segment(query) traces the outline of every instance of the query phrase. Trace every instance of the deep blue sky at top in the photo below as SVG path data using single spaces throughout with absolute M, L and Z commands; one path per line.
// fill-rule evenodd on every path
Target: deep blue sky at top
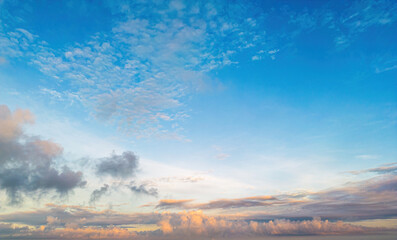
M 279 156 L 315 162 L 322 156 L 328 157 L 325 164 L 334 167 L 339 171 L 345 167 L 352 169 L 372 166 L 393 161 L 397 153 L 393 146 L 397 145 L 396 133 L 397 75 L 397 18 L 391 10 L 396 8 L 394 1 L 220 1 L 215 3 L 217 14 L 243 29 L 254 20 L 246 41 L 235 41 L 238 35 L 231 31 L 222 35 L 215 34 L 213 47 L 218 53 L 234 51 L 228 55 L 230 63 L 207 70 L 197 70 L 205 75 L 206 87 L 197 91 L 189 92 L 180 98 L 183 104 L 177 108 L 190 116 L 178 122 L 178 133 L 191 142 L 160 140 L 152 138 L 135 141 L 134 146 L 141 155 L 170 162 L 184 162 L 189 155 L 201 160 L 187 164 L 212 166 L 216 169 L 224 166 L 224 162 L 214 162 L 209 153 L 203 153 L 202 149 L 209 149 L 219 145 L 228 156 L 228 166 L 261 165 L 260 155 Z M 96 39 L 112 39 L 117 25 L 135 18 L 145 19 L 149 22 L 161 22 L 161 13 L 152 7 L 142 8 L 134 3 L 128 3 L 128 12 L 111 1 L 53 1 L 15 2 L 5 1 L 1 13 L 2 35 L 22 28 L 34 35 L 38 42 L 62 57 L 69 48 L 83 47 Z M 15 90 L 36 101 L 49 102 L 50 96 L 38 94 L 43 88 L 55 90 L 60 93 L 72 90 L 78 92 L 75 85 L 68 80 L 58 81 L 37 66 L 28 54 L 16 57 L 4 55 L 7 63 L 0 65 L 1 87 Z M 91 104 L 56 102 L 48 107 L 82 123 L 93 126 L 100 136 L 103 122 L 95 120 L 93 125 L 86 119 L 96 110 Z M 167 19 L 178 19 L 184 22 L 192 21 L 176 11 L 168 13 Z M 115 55 L 130 48 L 121 44 L 114 45 Z M 162 128 L 172 132 L 174 122 L 164 122 Z M 126 58 L 120 58 L 113 61 L 116 67 Z M 211 24 L 206 19 L 196 24 Z M 29 107 L 29 102 L 22 102 L 23 107 Z M 116 124 L 107 127 L 116 131 Z M 242 47 L 243 42 L 253 46 Z M 208 34 L 216 30 L 208 28 Z M 4 95 L 4 100 L 13 99 Z M 25 51 L 35 52 L 28 47 Z M 117 86 L 110 89 L 115 92 Z M 163 112 L 173 111 L 167 108 Z M 121 114 L 118 118 L 126 117 Z

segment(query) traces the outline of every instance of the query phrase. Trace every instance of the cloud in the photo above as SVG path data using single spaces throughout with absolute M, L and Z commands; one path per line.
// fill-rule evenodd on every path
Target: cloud
M 307 192 L 292 194 L 282 194 L 271 196 L 259 196 L 231 199 L 222 199 L 201 203 L 196 203 L 193 199 L 183 200 L 177 200 L 169 199 L 161 200 L 156 204 L 154 204 L 155 208 L 160 209 L 210 210 L 219 209 L 242 213 L 255 211 L 255 214 L 249 214 L 248 218 L 260 220 L 268 220 L 284 218 L 287 219 L 306 219 L 312 217 L 318 217 L 335 220 L 354 220 L 381 219 L 397 217 L 397 205 L 395 200 L 397 197 L 397 175 L 386 175 L 375 178 L 354 183 L 349 183 L 342 187 L 316 192 Z
M 120 155 L 113 154 L 111 157 L 104 158 L 100 160 L 96 167 L 96 171 L 97 175 L 101 176 L 108 175 L 117 178 L 126 178 L 134 176 L 138 166 L 138 157 L 132 152 L 128 151 L 124 152 Z
M 359 171 L 351 171 L 350 173 L 356 174 L 367 173 L 387 174 L 396 174 L 397 172 L 397 163 L 393 163 L 379 167 L 367 169 Z
M 219 153 L 221 154 L 217 154 L 215 157 L 220 160 L 224 160 L 230 157 L 230 155 L 225 153 Z
M 231 220 L 226 217 L 217 217 L 205 215 L 200 211 L 192 211 L 190 212 L 183 212 L 176 214 L 164 214 L 163 218 L 159 223 L 160 227 L 164 234 L 171 235 L 177 239 L 180 239 L 187 236 L 218 237 L 250 237 L 257 236 L 282 235 L 286 236 L 297 235 L 323 235 L 346 234 L 353 234 L 370 232 L 371 228 L 362 227 L 340 222 L 335 222 L 323 221 L 319 219 L 300 221 L 279 220 L 264 222 L 249 221 Z
M 224 199 L 212 201 L 202 204 L 193 205 L 194 208 L 201 209 L 224 209 L 237 208 L 250 207 L 254 207 L 263 206 L 271 204 L 274 200 L 278 199 L 272 196 L 255 196 L 253 197 L 242 198 L 234 199 Z
M 208 72 L 234 63 L 231 59 L 241 45 L 252 45 L 253 34 L 238 34 L 244 31 L 250 31 L 254 27 L 252 19 L 247 23 L 243 14 L 234 14 L 233 19 L 228 13 L 246 10 L 227 3 L 208 4 L 173 1 L 168 4 L 149 1 L 142 2 L 107 3 L 118 18 L 112 19 L 112 28 L 110 32 L 97 33 L 85 42 L 70 44 L 67 48 L 55 49 L 41 41 L 39 37 L 22 28 L 13 29 L 7 25 L 6 30 L 1 32 L 0 45 L 0 56 L 23 57 L 43 73 L 57 81 L 67 83 L 46 91 L 51 96 L 56 92 L 56 100 L 70 99 L 62 95 L 80 96 L 77 100 L 100 120 L 117 122 L 124 131 L 139 137 L 164 135 L 164 131 L 172 133 L 178 132 L 179 128 L 165 127 L 169 121 L 179 121 L 188 115 L 184 107 L 189 95 L 211 85 L 211 78 Z M 14 54 L 9 53 L 14 49 L 19 50 Z M 26 48 L 19 47 L 25 42 Z M 224 41 L 225 36 L 232 41 Z M 143 11 L 133 11 L 139 8 Z
M 176 208 L 184 208 L 188 205 L 186 204 L 189 203 L 193 200 L 189 199 L 176 200 L 174 199 L 163 199 L 159 201 L 155 208 L 161 209 Z
M 158 189 L 153 187 L 148 187 L 147 184 L 143 184 L 137 185 L 133 182 L 131 182 L 127 187 L 133 192 L 137 194 L 142 194 L 157 197 L 158 195 Z
M 380 157 L 376 155 L 358 155 L 354 157 L 357 157 L 355 158 L 367 160 L 370 159 L 376 159 Z
M 6 239 L 16 233 L 22 239 L 30 239 L 34 238 L 45 239 L 131 239 L 132 236 L 136 239 L 184 239 L 188 236 L 194 238 L 205 238 L 214 237 L 223 239 L 234 238 L 247 239 L 264 236 L 319 235 L 348 235 L 367 234 L 391 230 L 383 228 L 372 228 L 349 224 L 341 221 L 332 222 L 316 218 L 311 220 L 295 221 L 281 219 L 266 221 L 247 220 L 238 215 L 207 215 L 200 211 L 195 211 L 172 213 L 168 212 L 158 213 L 122 213 L 111 210 L 101 211 L 96 211 L 88 207 L 47 204 L 47 209 L 42 209 L 26 212 L 17 212 L 5 214 L 0 214 L 0 232 Z M 133 224 L 152 226 L 143 232 L 138 228 L 134 228 Z M 15 227 L 14 224 L 24 224 L 29 227 L 23 228 Z
M 172 199 L 168 199 L 160 200 L 156 205 L 155 203 L 155 208 L 164 209 L 193 209 L 200 210 L 223 209 L 236 209 L 241 208 L 262 207 L 267 206 L 276 207 L 279 205 L 289 204 L 293 204 L 297 202 L 303 202 L 296 199 L 306 196 L 307 195 L 299 195 L 299 197 L 295 195 L 287 195 L 267 196 L 255 196 L 242 198 L 228 199 L 223 199 L 213 200 L 208 202 L 202 203 L 194 203 L 193 199 L 180 200 Z M 151 204 L 147 206 L 152 206 Z
M 36 227 L 39 227 L 48 223 L 48 216 L 58 219 L 58 225 L 61 227 L 72 224 L 77 224 L 77 226 L 99 226 L 104 227 L 114 225 L 114 226 L 132 224 L 154 224 L 160 220 L 160 213 L 131 213 L 119 212 L 112 210 L 104 210 L 98 211 L 93 207 L 89 207 L 73 205 L 58 205 L 50 203 L 44 208 L 27 211 L 18 211 L 10 213 L 4 213 L 0 214 L 0 222 L 9 223 L 15 223 L 28 225 Z
M 18 109 L 13 112 L 5 105 L 0 105 L 0 189 L 6 191 L 11 203 L 17 203 L 22 201 L 23 194 L 35 193 L 38 191 L 45 192 L 48 190 L 55 190 L 62 195 L 77 187 L 81 187 L 85 185 L 82 172 L 77 172 L 73 171 L 66 166 L 62 167 L 61 170 L 55 167 L 55 160 L 62 157 L 62 147 L 55 143 L 47 140 L 43 140 L 38 137 L 25 136 L 22 126 L 27 123 L 33 123 L 34 116 L 27 110 L 22 110 Z
M 109 189 L 109 185 L 107 184 L 105 184 L 99 189 L 94 190 L 91 194 L 90 200 L 90 204 L 92 204 L 99 200 L 103 195 L 107 193 Z
M 22 125 L 28 123 L 32 124 L 33 122 L 34 124 L 34 116 L 27 110 L 18 109 L 16 110 L 12 113 L 9 108 L 5 105 L 0 105 L 0 122 L 1 120 L 0 129 L 0 137 L 3 141 L 10 140 L 8 141 L 13 140 L 20 137 L 22 134 Z
M 234 208 L 255 207 L 269 205 L 275 203 L 273 202 L 278 200 L 272 196 L 255 196 L 253 197 L 242 198 L 232 199 L 223 199 L 211 201 L 207 203 L 200 203 L 194 204 L 191 199 L 187 200 L 178 200 L 168 199 L 160 200 L 156 206 L 156 208 L 163 209 L 173 208 L 186 209 L 199 209 L 203 210 L 208 209 L 229 209 Z
M 205 178 L 201 176 L 180 176 L 182 177 L 176 176 L 172 176 L 174 177 L 164 177 L 156 179 L 154 179 L 154 181 L 163 182 L 168 182 L 166 183 L 173 182 L 192 183 L 194 183 L 205 180 Z
M 23 28 L 11 27 L 20 25 L 10 21 L 19 17 L 5 19 L 0 32 L 0 57 L 5 56 L 11 61 L 23 58 L 60 85 L 44 91 L 59 101 L 71 101 L 80 103 L 100 120 L 116 122 L 124 132 L 139 137 L 158 136 L 178 134 L 183 129 L 170 126 L 169 122 L 182 121 L 188 114 L 185 106 L 190 96 L 215 82 L 210 72 L 228 65 L 237 64 L 234 56 L 248 49 L 254 49 L 252 60 L 265 59 L 265 55 L 274 60 L 278 50 L 282 51 L 294 49 L 295 40 L 299 36 L 318 29 L 325 29 L 332 32 L 329 37 L 334 38 L 337 45 L 345 47 L 355 40 L 357 35 L 374 26 L 385 26 L 394 23 L 397 6 L 393 1 L 352 1 L 342 10 L 330 3 L 308 9 L 290 8 L 286 5 L 265 9 L 255 4 L 232 3 L 225 1 L 195 3 L 187 1 L 168 1 L 160 3 L 156 1 L 146 1 L 115 3 L 107 2 L 106 6 L 113 12 L 110 31 L 96 33 L 86 41 L 67 44 L 64 48 L 54 48 L 49 44 L 42 41 L 39 36 Z M 270 27 L 275 19 L 284 23 L 276 29 Z

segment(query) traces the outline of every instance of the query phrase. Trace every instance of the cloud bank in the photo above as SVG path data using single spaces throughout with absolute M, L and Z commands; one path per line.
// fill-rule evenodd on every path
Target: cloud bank
M 230 215 L 226 216 L 218 215 L 213 216 L 207 215 L 200 211 L 194 211 L 174 213 L 165 212 L 161 213 L 120 213 L 112 210 L 102 211 L 95 211 L 86 207 L 59 205 L 48 204 L 46 209 L 27 212 L 19 212 L 12 214 L 0 214 L 0 221 L 4 222 L 1 232 L 2 236 L 11 236 L 16 233 L 22 239 L 36 238 L 45 239 L 146 239 L 167 239 L 206 238 L 213 237 L 222 238 L 242 238 L 247 239 L 264 236 L 335 235 L 367 234 L 391 230 L 387 229 L 372 228 L 349 224 L 341 221 L 332 222 L 325 220 L 316 219 L 299 221 L 294 221 L 282 219 L 264 222 L 260 221 L 242 219 L 239 215 Z M 152 227 L 144 232 L 132 227 L 127 227 L 136 224 L 145 224 Z M 12 227 L 9 222 L 29 224 L 30 228 L 24 228 Z

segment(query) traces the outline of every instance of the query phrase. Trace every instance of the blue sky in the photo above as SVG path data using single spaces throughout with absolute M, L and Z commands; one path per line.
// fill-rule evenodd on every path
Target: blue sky
M 320 217 L 332 220 L 352 221 L 351 217 L 328 215 L 324 212 L 298 211 L 290 216 L 284 210 L 295 207 L 294 202 L 274 203 L 274 208 L 263 208 L 262 199 L 252 208 L 245 205 L 217 208 L 217 199 L 248 202 L 251 196 L 274 196 L 278 199 L 303 194 L 304 204 L 323 204 L 334 200 L 334 191 L 343 191 L 375 204 L 395 196 L 396 189 L 382 188 L 395 182 L 397 100 L 397 4 L 393 1 L 127 1 L 16 1 L 2 0 L 0 4 L 0 98 L 3 124 L 2 151 L 18 146 L 16 152 L 3 154 L 1 164 L 6 172 L 0 172 L 1 199 L 0 223 L 27 225 L 40 229 L 41 222 L 32 224 L 8 219 L 19 208 L 25 211 L 40 208 L 50 212 L 58 206 L 80 206 L 76 211 L 89 207 L 90 211 L 110 209 L 134 214 L 168 210 L 178 215 L 180 210 L 202 210 L 200 217 L 206 220 L 206 214 L 243 214 L 265 220 L 271 215 L 274 219 Z M 383 211 L 394 211 L 395 203 L 375 214 L 351 213 L 354 221 L 377 219 L 379 227 L 396 227 L 395 214 L 386 216 Z M 46 218 L 51 237 L 68 228 L 66 220 L 48 221 L 48 216 L 41 216 Z M 9 174 L 24 167 L 29 178 L 9 184 Z M 387 191 L 381 200 L 364 194 L 366 188 Z M 40 153 L 27 163 L 23 156 L 33 145 Z M 162 221 L 151 220 L 150 227 L 157 227 L 166 235 L 168 226 Z M 43 159 L 48 159 L 48 172 L 39 172 Z M 344 233 L 368 230 L 346 228 L 340 230 Z M 45 183 L 49 177 L 55 177 L 57 184 Z M 42 179 L 40 187 L 33 179 Z M 184 230 L 174 226 L 174 233 Z M 82 230 L 92 227 L 81 225 Z

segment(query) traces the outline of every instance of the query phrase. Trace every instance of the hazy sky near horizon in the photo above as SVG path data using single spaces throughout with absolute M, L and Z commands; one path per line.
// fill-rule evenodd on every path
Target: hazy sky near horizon
M 366 239 L 376 235 L 380 239 L 391 239 L 397 228 L 397 54 L 397 2 L 392 0 L 316 1 L 159 1 L 24 1 L 0 0 L 0 238 L 9 239 L 131 239 L 264 239 L 307 239 Z

